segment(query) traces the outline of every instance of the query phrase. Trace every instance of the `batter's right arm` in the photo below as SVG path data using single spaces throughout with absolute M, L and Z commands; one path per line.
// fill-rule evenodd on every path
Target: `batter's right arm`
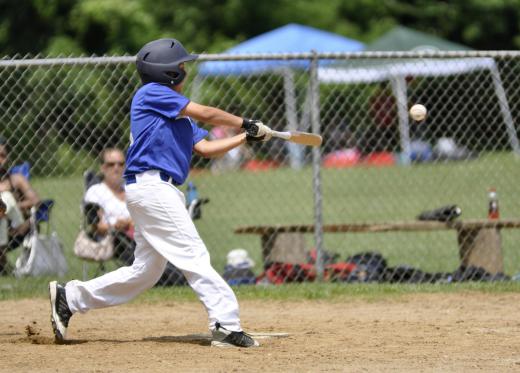
M 206 123 L 217 126 L 222 125 L 237 128 L 241 128 L 243 122 L 242 118 L 217 108 L 203 105 L 190 101 L 186 107 L 181 111 L 181 115 L 192 117 L 198 121 Z
M 249 136 L 262 138 L 264 142 L 271 138 L 271 129 L 260 121 L 247 119 L 242 118 L 217 108 L 198 104 L 190 101 L 186 107 L 181 111 L 181 115 L 189 116 L 199 121 L 217 126 L 222 125 L 237 128 L 241 128 L 245 130 Z

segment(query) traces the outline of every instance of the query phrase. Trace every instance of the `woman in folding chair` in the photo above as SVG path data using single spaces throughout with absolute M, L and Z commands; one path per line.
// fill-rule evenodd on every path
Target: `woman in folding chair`
M 5 138 L 0 135 L 0 192 L 10 192 L 14 197 L 18 208 L 21 212 L 24 219 L 29 219 L 31 208 L 40 204 L 40 198 L 29 182 L 29 165 L 27 161 L 21 166 L 9 166 L 9 147 Z M 20 246 L 24 238 L 26 232 L 21 234 L 19 230 L 10 230 L 7 248 L 10 252 Z
M 123 174 L 125 162 L 125 155 L 120 149 L 114 148 L 106 148 L 101 154 L 101 172 L 103 177 L 102 181 L 89 187 L 85 195 L 84 200 L 84 204 L 94 204 L 99 206 L 98 214 L 99 218 L 96 227 L 96 234 L 101 237 L 112 234 L 114 238 L 114 257 L 126 265 L 133 264 L 135 244 L 133 238 L 133 224 L 126 206 Z
M 3 175 L 0 179 L 0 192 L 9 191 L 16 197 L 18 207 L 27 218 L 30 214 L 30 210 L 33 206 L 37 206 L 40 202 L 38 195 L 32 187 L 27 176 L 19 172 L 14 172 L 15 167 L 9 167 L 9 153 L 8 155 L 9 148 L 6 139 L 0 135 L 0 171 Z

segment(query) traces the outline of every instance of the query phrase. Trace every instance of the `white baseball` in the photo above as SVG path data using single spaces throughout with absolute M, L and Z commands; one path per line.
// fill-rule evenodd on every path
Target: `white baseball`
M 421 104 L 415 104 L 410 108 L 409 113 L 412 118 L 416 121 L 421 121 L 425 119 L 427 112 L 427 110 L 425 106 Z

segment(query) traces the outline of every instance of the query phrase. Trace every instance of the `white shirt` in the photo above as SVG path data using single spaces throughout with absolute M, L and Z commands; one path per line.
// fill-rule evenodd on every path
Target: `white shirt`
M 126 206 L 126 202 L 117 198 L 110 188 L 103 182 L 90 186 L 85 195 L 85 202 L 98 204 L 103 210 L 103 220 L 110 225 L 114 225 L 118 220 L 131 218 Z
M 6 216 L 0 219 L 0 246 L 5 246 L 8 242 L 8 230 L 9 226 L 8 219 L 10 223 L 10 227 L 14 229 L 21 225 L 24 221 L 22 214 L 16 203 L 16 201 L 12 193 L 8 191 L 3 191 L 5 192 L 0 192 L 0 197 L 6 205 Z

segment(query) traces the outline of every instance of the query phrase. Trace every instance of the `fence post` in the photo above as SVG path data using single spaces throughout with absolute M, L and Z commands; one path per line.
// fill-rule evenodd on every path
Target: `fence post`
M 407 85 L 404 76 L 398 76 L 391 79 L 391 82 L 397 106 L 400 138 L 401 150 L 403 155 L 402 162 L 409 165 L 411 162 L 410 128 L 409 127 L 407 103 Z
M 317 253 L 316 265 L 318 280 L 322 282 L 324 273 L 323 252 L 323 227 L 322 204 L 321 177 L 321 147 L 313 147 L 312 152 L 313 185 L 314 207 L 314 219 L 315 245 Z M 313 49 L 310 70 L 310 104 L 312 132 L 316 134 L 320 134 L 320 113 L 319 90 L 319 84 L 317 72 L 318 66 L 318 54 Z
M 284 68 L 282 71 L 284 82 L 284 89 L 285 109 L 287 124 L 287 130 L 292 131 L 301 130 L 298 127 L 298 121 L 296 107 L 297 107 L 295 94 L 294 73 L 290 68 Z M 291 169 L 301 169 L 303 161 L 303 152 L 302 145 L 287 142 L 286 146 L 288 150 Z

